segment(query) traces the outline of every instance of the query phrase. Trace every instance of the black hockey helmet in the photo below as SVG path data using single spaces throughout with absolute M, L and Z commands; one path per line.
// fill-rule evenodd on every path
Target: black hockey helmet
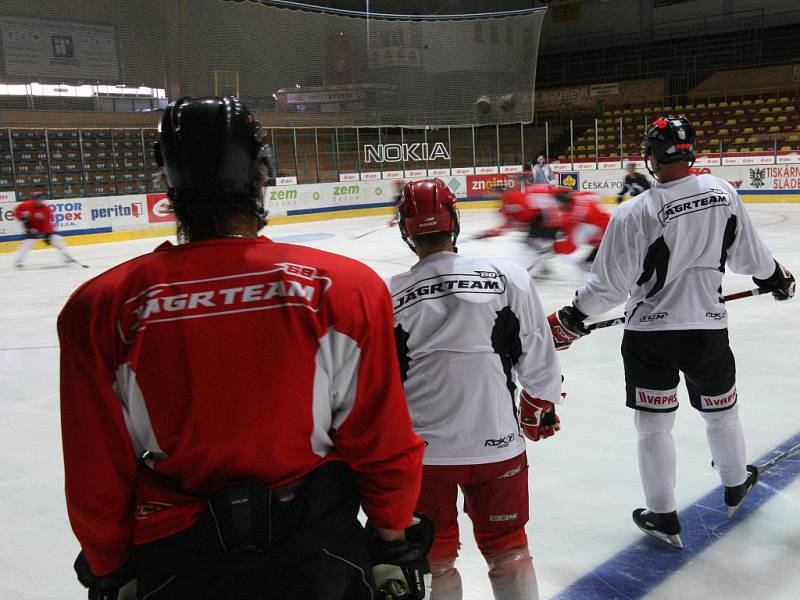
M 262 158 L 262 131 L 259 123 L 250 112 L 236 97 L 180 98 L 168 105 L 160 122 L 158 140 L 154 147 L 156 163 L 165 170 L 169 187 L 191 196 L 221 196 L 230 194 L 254 197 L 258 194 L 259 162 Z
M 649 171 L 651 172 L 648 158 L 651 154 L 655 155 L 659 164 L 669 164 L 681 161 L 687 161 L 693 164 L 695 159 L 696 132 L 690 121 L 684 116 L 667 115 L 658 117 L 647 127 L 642 146 L 641 152 Z

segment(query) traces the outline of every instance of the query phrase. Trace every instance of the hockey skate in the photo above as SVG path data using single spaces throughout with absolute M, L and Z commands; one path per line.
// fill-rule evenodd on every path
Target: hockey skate
M 680 537 L 681 528 L 677 513 L 674 511 L 670 513 L 655 513 L 643 508 L 640 508 L 633 511 L 632 517 L 635 524 L 645 533 L 677 549 L 683 549 L 683 545 Z
M 724 487 L 724 495 L 725 503 L 728 507 L 728 517 L 730 518 L 734 516 L 748 493 L 757 483 L 759 472 L 757 467 L 753 465 L 747 465 L 747 479 L 741 485 L 730 487 Z

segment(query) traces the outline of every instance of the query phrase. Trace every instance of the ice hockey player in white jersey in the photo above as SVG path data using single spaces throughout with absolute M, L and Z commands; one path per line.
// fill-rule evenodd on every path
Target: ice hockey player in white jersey
M 694 161 L 695 129 L 685 117 L 666 116 L 654 120 L 645 133 L 642 155 L 659 184 L 620 206 L 609 224 L 588 282 L 578 290 L 572 304 L 549 316 L 557 347 L 564 348 L 588 332 L 582 321 L 589 315 L 599 315 L 627 300 L 622 350 L 627 392 L 627 406 L 635 410 L 639 464 L 647 508 L 634 510 L 633 520 L 642 531 L 681 549 L 680 528 L 674 491 L 676 475 L 675 447 L 671 432 L 679 402 L 678 394 L 679 372 L 684 374 L 691 405 L 705 417 L 708 443 L 724 489 L 724 499 L 731 517 L 758 479 L 757 468 L 746 464 L 745 441 L 738 414 L 734 358 L 729 345 L 726 308 L 722 295 L 722 279 L 727 265 L 734 272 L 750 275 L 759 287 L 769 289 L 778 301 L 793 297 L 796 283 L 790 272 L 777 262 L 753 226 L 737 192 L 725 181 L 709 174 L 694 176 L 689 169 Z
M 426 442 L 422 489 L 417 509 L 432 517 L 437 530 L 430 556 L 434 600 L 454 600 L 462 598 L 461 578 L 455 566 L 459 545 L 457 493 L 460 486 L 477 543 L 489 567 L 489 577 L 496 600 L 525 600 L 538 597 L 536 579 L 524 527 L 529 517 L 528 479 L 524 435 L 534 441 L 552 436 L 560 427 L 554 404 L 560 401 L 561 372 L 546 317 L 528 273 L 518 265 L 497 260 L 462 257 L 455 252 L 460 223 L 455 196 L 440 179 L 413 181 L 404 186 L 398 206 L 399 227 L 403 238 L 421 260 L 409 271 L 390 278 L 399 363 L 415 432 Z M 519 415 L 515 399 L 518 384 L 520 389 Z

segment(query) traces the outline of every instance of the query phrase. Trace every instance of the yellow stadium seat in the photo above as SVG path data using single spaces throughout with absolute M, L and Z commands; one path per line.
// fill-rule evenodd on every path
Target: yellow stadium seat
M 768 133 L 776 133 L 780 132 L 780 127 L 776 125 L 774 125 L 770 127 L 769 126 Z
M 700 150 L 700 154 L 709 154 L 711 153 L 711 149 L 707 148 L 703 148 Z
M 737 124 L 737 120 L 735 119 L 728 119 L 725 123 L 725 125 L 735 125 Z
M 782 97 L 777 101 L 783 104 L 785 104 L 789 102 L 790 101 L 789 97 Z
M 738 100 L 734 100 L 729 103 L 730 107 L 736 107 L 740 106 L 740 102 Z
M 726 154 L 732 154 L 739 153 L 739 149 L 735 147 L 730 147 L 726 148 L 723 148 L 723 153 Z
M 763 122 L 766 123 L 771 123 L 775 122 L 775 117 L 771 116 L 766 116 L 768 117 L 765 117 Z
M 782 106 L 774 106 L 771 112 L 776 113 L 784 112 L 782 111 L 784 110 Z
M 781 115 L 776 118 L 777 122 L 788 122 L 788 116 L 784 115 Z
M 712 139 L 708 141 L 709 146 L 711 146 L 715 147 L 719 146 L 720 140 L 718 139 Z
M 706 120 L 701 123 L 701 125 L 704 127 L 708 127 L 712 126 L 712 121 L 708 120 Z
M 719 108 L 726 108 L 730 105 L 728 103 L 723 101 L 724 102 L 720 102 L 718 105 Z
M 763 107 L 758 110 L 759 115 L 760 114 L 765 114 L 770 112 L 770 109 L 766 107 Z
M 748 144 L 749 143 L 757 143 L 759 140 L 760 139 L 756 136 L 752 136 L 747 139 Z
M 723 129 L 719 129 L 717 133 L 722 136 L 728 135 L 729 134 L 729 130 L 726 128 L 721 128 Z
M 786 106 L 784 107 L 784 111 L 789 113 L 794 112 L 796 111 L 796 107 L 793 105 L 789 105 L 791 106 Z
M 752 134 L 754 131 L 752 127 L 745 127 L 742 131 L 741 133 L 744 134 Z
M 758 146 L 760 147 L 755 147 L 751 150 L 754 152 L 765 152 L 765 148 Z
M 743 106 L 750 106 L 753 104 L 752 100 L 746 99 L 748 100 L 743 100 L 741 104 Z
M 746 112 L 742 109 L 738 109 L 734 111 L 734 115 L 739 116 L 746 114 L 744 113 Z
M 713 108 L 717 108 L 718 106 L 717 104 L 713 102 L 709 102 L 707 105 L 707 108 L 711 109 Z
M 676 111 L 676 112 L 684 110 L 684 106 L 682 105 L 677 105 L 674 107 L 674 111 Z
M 787 137 L 787 141 L 792 142 L 800 142 L 800 136 L 796 135 L 791 135 Z
M 777 99 L 771 97 L 766 99 L 766 104 L 773 104 L 777 103 Z
M 706 108 L 706 104 L 704 103 L 699 103 L 695 105 L 695 109 L 698 110 L 704 109 Z
M 792 147 L 790 146 L 784 146 L 780 147 L 779 151 L 784 152 L 788 152 L 792 151 Z
M 700 136 L 704 135 L 704 131 L 702 130 L 696 130 L 696 136 L 700 137 Z
M 577 147 L 577 151 L 580 152 L 586 151 L 586 146 L 584 145 L 578 145 Z
M 745 138 L 738 137 L 734 139 L 734 143 L 738 145 L 741 145 L 746 143 L 746 142 Z

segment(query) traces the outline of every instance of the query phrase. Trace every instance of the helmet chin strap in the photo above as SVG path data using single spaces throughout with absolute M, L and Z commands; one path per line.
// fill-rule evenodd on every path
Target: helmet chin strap
M 651 165 L 649 158 L 649 154 L 648 154 L 644 156 L 644 158 L 645 166 L 648 171 L 650 175 L 657 179 L 658 179 L 658 170 L 653 170 L 650 165 Z

